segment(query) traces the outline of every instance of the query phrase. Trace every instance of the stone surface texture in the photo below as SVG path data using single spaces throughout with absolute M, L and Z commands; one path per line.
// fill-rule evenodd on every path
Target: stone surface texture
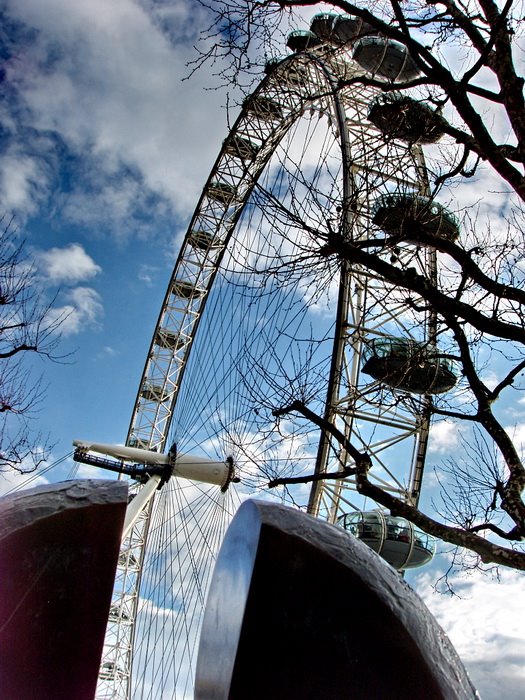
M 5 700 L 92 700 L 95 690 L 127 502 L 127 486 L 121 481 L 83 480 L 44 486 L 0 498 L 0 697 Z
M 477 695 L 452 645 L 424 604 L 396 572 L 368 547 L 341 529 L 289 508 L 261 501 L 247 501 L 240 508 L 229 529 L 218 558 L 206 607 L 197 666 L 195 700 L 251 699 L 351 700 L 473 700 Z

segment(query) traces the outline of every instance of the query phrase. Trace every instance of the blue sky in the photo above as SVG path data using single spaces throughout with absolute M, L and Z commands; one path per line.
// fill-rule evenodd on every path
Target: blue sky
M 204 68 L 187 81 L 187 62 L 195 57 L 193 46 L 208 22 L 201 8 L 189 0 L 158 2 L 151 0 L 6 0 L 2 1 L 0 132 L 0 210 L 14 214 L 49 295 L 58 290 L 56 306 L 69 312 L 63 328 L 62 353 L 74 353 L 65 363 L 46 365 L 47 399 L 38 417 L 39 429 L 52 435 L 55 459 L 69 452 L 74 438 L 123 442 L 151 335 L 182 235 L 227 130 L 226 92 L 208 89 L 216 81 Z M 463 598 L 449 598 L 431 594 L 431 584 L 448 563 L 445 555 L 416 578 L 418 588 L 456 644 L 485 698 L 520 698 L 525 677 L 522 667 L 525 633 L 517 621 L 524 619 L 523 579 L 513 572 L 504 572 L 500 582 L 474 574 L 457 582 Z M 457 430 L 443 423 L 434 437 L 430 457 L 434 462 L 457 443 Z
M 14 213 L 49 291 L 59 290 L 56 305 L 70 313 L 63 327 L 62 352 L 75 351 L 70 364 L 47 367 L 48 405 L 54 405 L 52 422 L 42 415 L 58 442 L 55 450 L 62 454 L 71 438 L 102 429 L 101 439 L 114 442 L 122 439 L 154 324 L 186 222 L 225 133 L 224 95 L 203 90 L 211 81 L 203 72 L 190 82 L 182 82 L 199 24 L 198 20 L 188 37 L 183 27 L 196 15 L 181 3 L 150 13 L 134 2 L 80 2 L 73 4 L 56 2 L 8 3 L 5 44 L 2 157 L 0 168 L 2 209 Z

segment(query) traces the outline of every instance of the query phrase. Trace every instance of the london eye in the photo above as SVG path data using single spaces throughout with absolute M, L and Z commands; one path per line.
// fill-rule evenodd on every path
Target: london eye
M 386 83 L 407 80 L 418 73 L 405 47 L 381 37 L 349 16 L 316 15 L 308 32 L 293 32 L 288 40 L 292 55 L 268 62 L 264 79 L 244 101 L 239 114 L 224 142 L 189 223 L 153 334 L 124 448 L 78 440 L 76 458 L 92 464 L 115 464 L 129 481 L 133 497 L 119 561 L 97 691 L 97 698 L 183 698 L 192 696 L 200 622 L 215 558 L 225 531 L 239 504 L 250 496 L 279 500 L 346 529 L 371 547 L 400 571 L 429 562 L 435 549 L 432 539 L 402 518 L 396 518 L 358 492 L 349 444 L 371 457 L 370 481 L 408 503 L 417 506 L 422 484 L 433 396 L 451 390 L 457 379 L 432 310 L 365 265 L 348 261 L 338 253 L 346 241 L 404 269 L 411 267 L 433 280 L 437 273 L 436 251 L 422 242 L 427 232 L 452 239 L 460 233 L 454 216 L 431 198 L 422 146 L 440 139 L 440 118 L 419 99 L 362 83 L 366 74 Z

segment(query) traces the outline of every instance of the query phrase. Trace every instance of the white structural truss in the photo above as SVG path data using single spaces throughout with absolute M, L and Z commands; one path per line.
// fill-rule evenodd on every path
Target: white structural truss
M 334 234 L 353 241 L 371 241 L 384 235 L 372 222 L 373 202 L 386 193 L 427 194 L 427 185 L 421 148 L 386 139 L 366 118 L 376 89 L 351 82 L 362 71 L 343 50 L 322 48 L 296 54 L 273 66 L 255 92 L 247 99 L 219 154 L 189 225 L 157 323 L 142 376 L 126 445 L 165 454 L 175 444 L 178 454 L 233 461 L 240 484 L 221 487 L 174 476 L 149 498 L 122 545 L 97 693 L 98 698 L 191 698 L 199 627 L 213 562 L 224 531 L 239 501 L 252 493 L 264 493 L 336 523 L 345 513 L 373 508 L 356 493 L 354 479 L 292 485 L 268 489 L 268 481 L 350 466 L 348 454 L 297 413 L 274 418 L 273 412 L 297 400 L 336 425 L 359 450 L 366 450 L 372 458 L 371 480 L 414 504 L 420 491 L 427 442 L 429 397 L 392 389 L 362 372 L 364 347 L 371 339 L 396 337 L 434 343 L 434 325 L 417 303 L 365 267 L 343 263 L 329 246 Z M 379 253 L 428 275 L 435 274 L 434 254 L 411 243 L 399 242 Z

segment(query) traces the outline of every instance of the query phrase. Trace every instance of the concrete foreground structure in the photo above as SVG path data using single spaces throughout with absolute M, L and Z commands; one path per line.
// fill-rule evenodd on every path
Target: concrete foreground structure
M 94 696 L 127 502 L 127 487 L 122 481 L 82 480 L 49 485 L 15 493 L 0 499 L 0 692 L 2 700 L 92 700 Z
M 455 650 L 427 608 L 396 571 L 365 545 L 339 528 L 290 508 L 261 501 L 247 501 L 241 506 L 228 531 L 217 561 L 205 612 L 197 668 L 195 700 L 340 700 L 347 698 L 354 700 L 473 700 L 477 695 Z

